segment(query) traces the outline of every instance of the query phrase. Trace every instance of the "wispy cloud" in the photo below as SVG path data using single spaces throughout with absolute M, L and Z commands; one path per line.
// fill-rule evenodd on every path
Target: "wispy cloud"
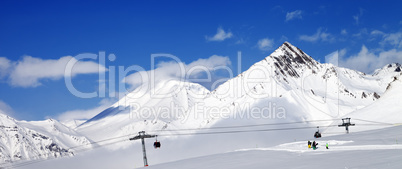
M 288 12 L 287 12 L 286 16 L 286 20 L 285 20 L 286 22 L 294 19 L 302 19 L 302 13 L 304 13 L 300 10 L 294 10 L 296 11 Z
M 12 64 L 10 60 L 4 57 L 0 57 L 0 79 L 4 78 L 7 74 L 9 74 L 11 66 L 12 66 Z
M 326 33 L 328 32 L 322 30 L 322 28 L 319 28 L 315 34 L 311 35 L 303 35 L 299 36 L 299 40 L 310 42 L 324 41 L 328 41 L 331 42 L 335 40 L 333 36 L 329 33 Z
M 378 30 L 374 30 L 369 34 L 374 35 L 381 35 L 381 36 L 385 34 L 384 32 Z
M 282 35 L 280 39 L 279 38 L 279 42 L 284 43 L 282 42 L 288 41 L 289 38 L 283 35 Z
M 205 40 L 212 41 L 224 41 L 224 40 L 232 37 L 233 36 L 232 32 L 228 31 L 226 33 L 225 29 L 224 31 L 222 27 L 218 27 L 217 32 L 214 36 L 211 37 L 209 36 L 204 37 L 207 39 Z
M 369 33 L 367 28 L 363 28 L 359 30 L 360 31 L 356 33 L 352 35 L 352 36 L 360 38 L 361 37 L 364 35 L 370 34 Z
M 360 18 L 363 14 L 364 10 L 361 8 L 359 8 L 359 13 L 353 16 L 352 16 L 355 21 L 355 24 L 358 25 L 359 25 L 360 21 Z
M 384 32 L 379 30 L 374 30 L 369 34 L 372 35 L 374 37 L 380 37 L 382 38 L 379 43 L 380 45 L 384 47 L 384 46 L 389 45 L 393 48 L 402 48 L 402 31 L 399 32 L 387 33 Z
M 347 35 L 348 33 L 346 29 L 342 29 L 341 31 L 341 35 Z
M 393 46 L 398 48 L 402 48 L 402 32 L 395 32 L 397 33 L 393 33 L 385 34 L 383 36 L 383 40 L 379 43 L 383 45 L 389 44 Z M 402 54 L 401 57 L 402 59 Z
M 1 100 L 0 101 L 0 113 L 8 115 L 13 114 L 14 111 L 13 110 L 9 105 Z
M 352 69 L 367 73 L 371 73 L 375 70 L 383 67 L 388 64 L 393 63 L 402 63 L 402 52 L 395 49 L 393 49 L 376 53 L 370 51 L 367 47 L 363 45 L 359 53 L 348 57 L 346 57 L 346 50 L 342 50 L 332 53 L 325 57 L 326 58 L 326 62 Z
M 16 61 L 15 62 L 11 61 L 6 58 L 0 58 L 0 75 L 8 77 L 9 82 L 12 86 L 17 87 L 36 87 L 41 85 L 41 80 L 48 79 L 52 80 L 56 80 L 61 78 L 65 76 L 74 76 L 80 74 L 89 74 L 103 72 L 107 70 L 104 66 L 99 64 L 92 61 L 84 61 L 76 60 L 74 57 L 70 56 L 61 57 L 60 59 L 48 59 L 46 60 L 29 56 L 25 56 L 22 60 Z M 75 61 L 76 62 L 72 70 L 71 74 L 65 74 L 67 64 L 71 61 Z
M 93 108 L 87 109 L 80 109 L 68 111 L 64 112 L 59 114 L 56 119 L 61 120 L 59 121 L 78 120 L 87 120 L 93 117 L 109 107 L 116 102 L 114 101 L 116 100 L 104 99 L 99 103 L 99 106 Z
M 355 16 L 352 16 L 355 21 L 355 25 L 356 23 L 358 26 L 359 22 L 359 16 L 357 15 L 353 15 Z
M 257 43 L 258 48 L 262 51 L 267 51 L 271 50 L 274 44 L 274 43 L 273 39 L 265 38 L 264 39 L 260 39 Z
M 245 44 L 246 42 L 243 38 L 239 38 L 236 42 L 235 44 Z

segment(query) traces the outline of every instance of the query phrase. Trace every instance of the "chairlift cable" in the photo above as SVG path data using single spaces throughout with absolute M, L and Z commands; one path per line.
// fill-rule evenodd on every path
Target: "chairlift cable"
M 238 133 L 255 132 L 260 132 L 277 131 L 290 130 L 294 130 L 307 129 L 316 128 L 315 126 L 313 127 L 300 127 L 286 128 L 268 129 L 249 130 L 243 130 L 225 131 L 210 132 L 194 133 L 179 133 L 163 134 L 157 135 L 160 136 L 175 136 L 192 135 L 202 135 L 219 134 L 225 134 Z M 337 125 L 332 125 L 330 126 L 325 126 L 328 127 L 337 127 Z
M 229 126 L 216 127 L 202 128 L 193 128 L 181 129 L 163 130 L 151 130 L 148 132 L 159 132 L 176 131 L 184 131 L 201 130 L 206 130 L 219 129 L 236 128 L 241 128 L 254 127 L 265 126 L 280 125 L 297 124 L 304 123 L 319 122 L 328 121 L 341 120 L 339 119 L 328 119 L 326 120 L 319 120 L 301 121 L 292 122 L 280 123 L 267 123 L 263 124 L 247 125 Z

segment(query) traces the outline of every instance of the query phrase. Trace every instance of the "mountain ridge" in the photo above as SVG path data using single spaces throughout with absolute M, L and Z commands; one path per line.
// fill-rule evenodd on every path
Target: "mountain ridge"
M 275 102 L 280 99 L 283 107 L 288 107 L 295 103 L 300 106 L 298 114 L 289 114 L 293 119 L 304 120 L 314 120 L 328 118 L 340 117 L 375 102 L 385 90 L 386 86 L 392 81 L 393 74 L 378 76 L 372 76 L 350 69 L 337 67 L 331 64 L 321 64 L 300 49 L 286 41 L 271 54 L 253 65 L 247 70 L 220 85 L 211 92 L 203 87 L 198 87 L 203 89 L 194 91 L 203 91 L 194 97 L 189 94 L 188 86 L 201 86 L 196 83 L 175 81 L 163 82 L 156 85 L 155 93 L 145 90 L 137 89 L 113 105 L 112 109 L 122 105 L 125 109 L 118 112 L 114 112 L 112 116 L 98 120 L 88 120 L 93 124 L 80 126 L 77 130 L 81 132 L 89 134 L 91 138 L 102 139 L 99 134 L 91 134 L 105 125 L 110 127 L 119 121 L 119 124 L 109 129 L 112 136 L 118 136 L 117 131 L 124 133 L 135 133 L 142 130 L 165 130 L 170 129 L 210 127 L 225 119 L 218 117 L 213 117 L 213 112 L 203 110 L 202 117 L 188 119 L 183 124 L 184 116 L 195 116 L 200 113 L 196 109 L 201 106 L 211 109 L 218 109 L 219 113 L 231 116 L 237 114 L 236 109 L 246 104 L 254 108 L 262 108 L 267 106 L 264 102 Z M 172 104 L 184 108 L 179 110 L 172 109 L 167 114 L 168 118 L 161 118 L 156 115 L 149 117 L 132 118 L 132 111 L 141 110 L 129 106 L 130 102 L 152 110 L 168 107 Z M 164 99 L 158 98 L 153 98 L 151 94 L 157 94 L 175 90 Z M 223 109 L 228 109 L 229 112 L 222 113 Z M 340 106 L 338 99 L 342 102 Z M 119 118 L 126 118 L 125 121 Z M 186 84 L 183 88 L 182 83 Z
M 29 122 L 25 121 L 18 121 L 0 112 L 0 133 L 1 131 L 0 140 L 0 161 L 3 163 L 14 162 L 24 160 L 30 160 L 53 157 L 73 156 L 75 151 L 68 148 L 78 146 L 83 146 L 83 148 L 91 148 L 89 139 L 77 133 L 73 130 L 63 125 L 56 120 L 50 119 L 43 121 L 33 121 Z

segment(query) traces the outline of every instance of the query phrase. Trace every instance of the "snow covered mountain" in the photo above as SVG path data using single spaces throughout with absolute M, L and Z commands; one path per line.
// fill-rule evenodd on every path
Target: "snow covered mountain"
M 402 109 L 398 105 L 401 101 L 399 95 L 402 91 L 402 82 L 401 65 L 396 63 L 387 65 L 370 75 L 357 71 L 328 64 L 319 63 L 303 51 L 286 41 L 270 55 L 253 65 L 247 70 L 210 91 L 199 84 L 174 80 L 161 80 L 153 86 L 148 83 L 143 84 L 110 107 L 80 125 L 73 130 L 54 120 L 34 122 L 17 121 L 5 115 L 0 115 L 1 124 L 0 153 L 3 162 L 9 162 L 21 159 L 36 159 L 42 156 L 71 156 L 75 151 L 67 148 L 90 143 L 85 137 L 95 141 L 119 137 L 123 139 L 144 130 L 149 133 L 167 135 L 181 133 L 180 129 L 207 129 L 213 127 L 219 127 L 281 123 L 307 121 L 302 124 L 291 125 L 291 127 L 312 127 L 320 125 L 338 124 L 338 121 L 306 122 L 314 120 L 337 119 L 350 116 L 354 119 L 365 119 L 367 124 L 373 124 L 369 121 L 378 121 L 386 123 L 396 123 L 402 121 L 398 116 Z M 283 131 L 264 133 L 246 133 L 235 135 L 196 136 L 179 139 L 175 136 L 164 137 L 164 148 L 157 152 L 158 159 L 153 151 L 148 152 L 149 156 L 159 163 L 181 159 L 219 153 L 257 146 L 269 147 L 286 142 L 311 138 L 316 129 L 311 130 Z M 323 132 L 344 132 L 344 127 L 333 129 L 327 129 Z M 374 128 L 369 126 L 359 128 L 357 124 L 352 131 L 360 131 Z M 129 144 L 114 144 L 112 149 L 133 146 Z M 212 130 L 185 130 L 187 134 Z M 117 153 L 121 156 L 125 156 L 132 150 L 120 149 L 123 153 Z M 141 163 L 141 154 L 137 153 L 136 164 Z M 271 130 L 282 126 L 270 126 Z M 173 156 L 171 154 L 176 151 L 181 152 Z M 100 143 L 106 145 L 109 141 Z M 101 166 L 106 169 L 111 166 Z M 374 127 L 388 127 L 388 125 Z M 214 140 L 212 145 L 210 140 Z M 78 124 L 74 122 L 73 126 Z
M 283 98 L 291 102 L 296 102 L 298 108 L 302 107 L 301 111 L 305 111 L 306 119 L 317 119 L 338 117 L 349 113 L 370 104 L 380 97 L 386 87 L 398 73 L 383 69 L 376 71 L 376 75 L 369 75 L 356 71 L 344 68 L 340 68 L 330 64 L 320 64 L 311 57 L 298 48 L 285 41 L 284 44 L 263 60 L 255 64 L 248 70 L 218 87 L 213 93 L 213 96 L 223 102 L 218 104 L 238 104 L 254 102 L 259 102 L 263 99 L 270 98 Z
M 173 80 L 159 82 L 154 88 L 150 89 L 148 84 L 144 84 L 132 92 L 110 107 L 84 123 L 77 128 L 77 131 L 84 134 L 90 138 L 95 140 L 137 133 L 143 130 L 157 130 L 169 128 L 170 129 L 199 127 L 203 120 L 189 115 L 195 109 L 195 105 L 202 102 L 209 92 L 206 88 L 198 84 Z
M 375 102 L 361 109 L 355 111 L 351 113 L 347 114 L 347 117 L 354 119 L 355 124 L 357 121 L 361 126 L 370 125 L 363 128 L 358 127 L 354 127 L 352 131 L 372 130 L 390 126 L 399 125 L 402 121 L 402 106 L 397 106 L 402 102 L 402 98 L 400 95 L 402 92 L 402 72 L 399 77 L 395 77 L 393 81 L 388 85 L 385 93 Z M 343 130 L 337 128 L 333 128 L 326 132 L 338 132 Z
M 395 76 L 400 76 L 400 64 L 394 64 L 388 65 L 371 75 L 345 68 L 341 68 L 330 64 L 322 64 L 316 61 L 310 56 L 287 41 L 269 56 L 253 65 L 246 71 L 227 81 L 211 92 L 202 86 L 198 84 L 173 80 L 160 82 L 152 89 L 149 84 L 144 84 L 112 106 L 78 127 L 77 131 L 86 135 L 90 138 L 96 140 L 136 133 L 142 130 L 151 131 L 190 128 L 200 128 L 233 124 L 252 124 L 316 120 L 339 118 L 357 110 L 361 109 L 377 101 L 383 94 L 389 84 Z M 329 124 L 333 122 L 329 121 L 321 124 Z M 250 117 L 256 113 L 258 117 Z
M 79 134 L 55 120 L 35 121 L 31 122 L 23 121 L 18 121 L 0 112 L 0 163 L 11 163 L 21 161 L 54 157 L 69 156 L 73 156 L 75 150 L 69 149 L 70 147 L 81 146 L 81 148 L 92 148 L 89 144 L 90 142 L 87 138 Z

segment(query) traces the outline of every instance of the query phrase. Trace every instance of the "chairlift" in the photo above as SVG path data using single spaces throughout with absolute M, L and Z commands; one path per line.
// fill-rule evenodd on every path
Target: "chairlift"
M 315 132 L 314 137 L 317 138 L 321 138 L 321 133 L 319 131 L 319 126 L 317 126 L 318 130 Z
M 154 143 L 154 147 L 155 149 L 160 148 L 161 144 L 157 139 L 156 137 L 156 141 Z

